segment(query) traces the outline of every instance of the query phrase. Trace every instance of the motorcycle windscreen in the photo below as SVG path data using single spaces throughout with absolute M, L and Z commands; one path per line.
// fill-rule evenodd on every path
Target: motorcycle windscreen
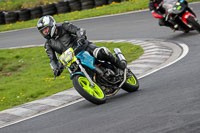
M 172 9 L 174 6 L 178 1 L 179 0 L 163 0 L 163 7 L 167 10 Z
M 164 0 L 163 6 L 167 12 L 171 14 L 171 13 L 174 14 L 181 14 L 185 9 L 187 7 L 185 3 L 184 4 L 184 0 Z
M 171 14 L 171 13 L 175 14 L 179 14 L 183 12 L 185 10 L 186 6 L 183 2 L 185 1 L 183 0 L 164 0 L 163 2 L 163 6 L 167 12 Z

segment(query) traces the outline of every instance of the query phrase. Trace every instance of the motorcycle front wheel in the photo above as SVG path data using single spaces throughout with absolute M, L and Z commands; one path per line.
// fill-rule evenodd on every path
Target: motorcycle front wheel
M 194 29 L 198 31 L 200 34 L 200 23 L 199 25 L 198 21 L 194 20 L 196 19 L 190 16 L 187 20 L 189 24 L 191 24 L 193 28 Z
M 130 68 L 128 71 L 129 76 L 124 84 L 123 84 L 121 88 L 126 91 L 129 92 L 134 92 L 138 90 L 139 88 L 139 82 L 137 78 L 133 73 L 134 72 L 131 72 Z
M 98 105 L 101 104 L 105 103 L 106 101 L 106 96 L 102 90 L 97 84 L 93 82 L 95 86 L 93 88 L 87 78 L 81 75 L 76 75 L 75 77 L 74 75 L 73 82 L 74 87 L 79 93 L 79 94 L 87 100 L 93 103 Z

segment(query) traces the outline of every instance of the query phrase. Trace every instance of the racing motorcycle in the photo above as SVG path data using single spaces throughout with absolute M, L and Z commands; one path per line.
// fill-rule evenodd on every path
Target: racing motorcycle
M 166 21 L 168 21 L 175 25 L 175 28 L 178 28 L 176 29 L 184 32 L 187 33 L 192 30 L 197 30 L 200 34 L 200 25 L 197 20 L 196 15 L 191 8 L 190 8 L 185 0 L 164 0 L 162 4 L 163 7 L 166 11 Z
M 89 52 L 85 51 L 78 52 L 75 56 L 75 52 L 80 46 L 79 44 L 78 47 L 74 49 L 72 48 L 67 49 L 59 58 L 59 61 L 67 68 L 70 73 L 70 79 L 72 80 L 74 88 L 75 88 L 80 95 L 90 102 L 98 105 L 101 104 L 105 103 L 108 96 L 112 96 L 116 94 L 119 90 L 120 88 L 128 92 L 133 92 L 137 91 L 139 87 L 139 83 L 137 78 L 130 69 L 126 68 L 125 70 L 121 70 L 109 62 L 98 60 L 92 56 L 91 56 Z M 121 60 L 121 61 L 125 61 L 126 60 L 121 51 L 119 48 L 115 48 L 114 51 L 115 56 Z

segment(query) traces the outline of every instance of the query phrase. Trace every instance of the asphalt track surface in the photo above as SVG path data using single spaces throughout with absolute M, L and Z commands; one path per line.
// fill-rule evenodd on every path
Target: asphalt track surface
M 113 97 L 108 99 L 107 103 L 99 106 L 94 105 L 86 101 L 83 101 L 72 105 L 22 122 L 0 129 L 0 133 L 100 133 L 104 132 L 109 133 L 200 133 L 200 83 L 199 81 L 200 77 L 200 35 L 195 31 L 187 34 L 180 32 L 173 33 L 169 28 L 159 27 L 156 20 L 154 20 L 149 11 L 142 12 L 110 17 L 79 21 L 73 22 L 83 28 L 87 29 L 88 36 L 90 40 L 133 39 L 144 39 L 148 38 L 161 39 L 161 40 L 181 42 L 188 44 L 190 50 L 187 56 L 178 62 L 168 67 L 139 80 L 140 82 L 140 91 L 129 94 L 123 91 Z M 42 44 L 44 40 L 40 36 L 36 29 L 19 30 L 21 31 L 0 33 L 0 48 L 28 45 Z M 200 21 L 200 4 L 191 4 Z

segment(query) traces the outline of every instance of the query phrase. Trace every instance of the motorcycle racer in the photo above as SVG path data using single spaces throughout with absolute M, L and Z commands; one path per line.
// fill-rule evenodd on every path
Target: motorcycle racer
M 165 10 L 162 6 L 162 4 L 163 0 L 149 0 L 149 8 L 152 14 L 155 18 L 159 19 L 159 25 L 162 26 L 166 26 L 171 28 L 172 29 L 176 29 L 178 28 L 177 25 L 175 25 L 165 20 Z
M 56 53 L 60 54 L 60 55 L 69 48 L 72 47 L 73 49 L 80 45 L 80 47 L 76 53 L 75 54 L 83 50 L 87 51 L 96 58 L 100 60 L 103 60 L 108 61 L 115 65 L 117 67 L 123 70 L 126 68 L 126 62 L 121 62 L 118 58 L 114 57 L 110 51 L 105 47 L 99 47 L 88 41 L 86 35 L 86 31 L 83 29 L 78 27 L 71 23 L 67 21 L 63 23 L 59 24 L 56 24 L 56 22 L 52 16 L 47 15 L 40 18 L 37 24 L 37 28 L 41 34 L 46 40 L 45 44 L 44 46 L 47 54 L 50 60 L 50 65 L 53 70 L 55 76 L 59 76 L 62 72 L 64 68 L 64 67 L 58 60 L 57 55 Z

